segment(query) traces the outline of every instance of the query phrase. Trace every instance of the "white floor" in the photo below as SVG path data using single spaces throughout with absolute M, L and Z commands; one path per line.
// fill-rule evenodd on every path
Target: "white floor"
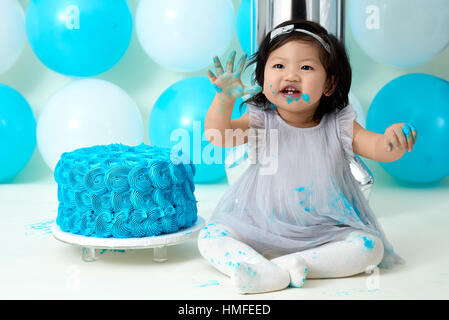
M 159 264 L 153 261 L 152 249 L 121 251 L 99 251 L 97 262 L 84 262 L 81 258 L 81 249 L 58 241 L 53 238 L 49 227 L 56 217 L 57 210 L 56 185 L 50 178 L 27 183 L 0 184 L 0 240 L 3 248 L 0 260 L 0 299 L 225 299 L 449 299 L 449 178 L 431 186 L 417 187 L 396 182 L 385 174 L 380 173 L 372 191 L 370 202 L 395 250 L 406 260 L 406 265 L 387 270 L 340 279 L 306 281 L 305 287 L 300 289 L 292 288 L 272 293 L 253 295 L 241 295 L 234 293 L 228 278 L 217 271 L 202 259 L 193 240 L 168 248 L 168 261 Z M 198 185 L 195 194 L 198 200 L 199 214 L 207 221 L 216 203 L 227 187 L 226 183 L 210 185 Z

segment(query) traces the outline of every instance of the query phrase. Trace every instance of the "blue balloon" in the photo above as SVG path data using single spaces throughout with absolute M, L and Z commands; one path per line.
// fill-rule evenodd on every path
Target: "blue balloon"
M 188 160 L 195 165 L 196 173 L 193 181 L 202 183 L 209 182 L 222 178 L 226 175 L 224 164 L 225 157 L 229 148 L 223 148 L 212 145 L 207 140 L 204 133 L 204 121 L 208 110 L 215 96 L 216 92 L 206 76 L 195 76 L 178 81 L 165 90 L 157 100 L 151 111 L 149 122 L 149 137 L 152 145 L 180 151 L 189 158 Z M 246 110 L 245 105 L 240 109 L 241 99 L 237 99 L 231 118 L 239 118 Z
M 395 79 L 385 85 L 377 94 L 372 102 L 367 114 L 367 129 L 383 134 L 386 128 L 395 123 L 411 123 L 417 130 L 418 137 L 412 152 L 406 152 L 402 158 L 393 162 L 380 164 L 389 174 L 401 180 L 413 183 L 429 183 L 438 181 L 449 175 L 449 109 L 448 105 L 449 97 L 449 82 L 440 78 L 426 74 L 406 74 Z
M 236 28 L 238 39 L 243 51 L 249 55 L 251 55 L 251 0 L 242 0 L 238 9 L 236 20 Z
M 69 0 L 32 0 L 28 6 L 26 16 L 26 33 L 32 49 L 39 59 L 49 68 L 59 73 L 71 76 L 89 77 L 103 73 L 114 66 L 122 57 L 126 51 L 131 39 L 133 27 L 132 15 L 126 0 L 79 0 L 75 1 Z
M 36 122 L 31 107 L 23 96 L 14 89 L 6 85 L 0 84 L 0 175 L 0 181 L 3 182 L 12 178 L 23 169 L 30 159 L 34 151 L 36 144 Z

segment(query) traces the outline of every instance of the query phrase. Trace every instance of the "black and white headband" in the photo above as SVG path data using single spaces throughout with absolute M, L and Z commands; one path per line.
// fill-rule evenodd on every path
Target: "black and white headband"
M 323 46 L 326 51 L 330 54 L 330 47 L 322 38 L 315 34 L 307 30 L 303 29 L 295 29 L 293 24 L 277 28 L 271 31 L 270 36 L 270 41 L 271 41 L 278 36 L 282 35 L 283 34 L 290 33 L 294 31 L 303 33 L 308 35 L 312 37 L 318 41 Z

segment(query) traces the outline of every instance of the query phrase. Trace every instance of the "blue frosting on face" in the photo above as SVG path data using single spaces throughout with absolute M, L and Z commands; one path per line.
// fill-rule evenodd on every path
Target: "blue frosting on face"
M 197 217 L 197 210 L 193 179 L 196 170 L 192 164 L 186 164 L 170 153 L 169 149 L 155 147 L 143 144 L 133 147 L 120 144 L 111 144 L 78 149 L 72 152 L 63 154 L 55 169 L 54 177 L 58 185 L 58 216 L 55 223 L 64 231 L 89 236 L 105 238 L 110 237 L 122 238 L 155 236 L 175 232 L 182 228 L 187 228 L 195 224 Z

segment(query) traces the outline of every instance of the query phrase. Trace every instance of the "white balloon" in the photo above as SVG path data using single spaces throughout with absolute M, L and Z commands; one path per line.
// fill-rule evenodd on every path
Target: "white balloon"
M 45 105 L 38 119 L 37 128 L 37 143 L 40 153 L 47 164 L 53 171 L 63 152 L 69 152 L 82 147 L 120 143 L 131 146 L 138 145 L 143 142 L 143 124 L 141 115 L 137 106 L 123 89 L 107 81 L 96 79 L 81 79 L 70 83 L 55 93 Z
M 162 66 L 175 71 L 184 72 L 190 72 L 199 70 L 212 64 L 212 59 L 214 55 L 218 56 L 224 53 L 230 44 L 234 31 L 234 8 L 231 0 L 167 0 L 161 1 L 141 0 L 137 8 L 135 20 L 137 39 L 149 57 Z
M 379 63 L 401 68 L 410 68 L 430 61 L 444 50 L 449 44 L 449 1 L 444 0 L 353 0 L 349 2 L 348 13 L 348 24 L 356 41 L 366 54 Z
M 0 74 L 5 72 L 16 63 L 24 48 L 26 42 L 25 23 L 25 15 L 23 9 L 17 0 L 1 0 L 0 3 Z

